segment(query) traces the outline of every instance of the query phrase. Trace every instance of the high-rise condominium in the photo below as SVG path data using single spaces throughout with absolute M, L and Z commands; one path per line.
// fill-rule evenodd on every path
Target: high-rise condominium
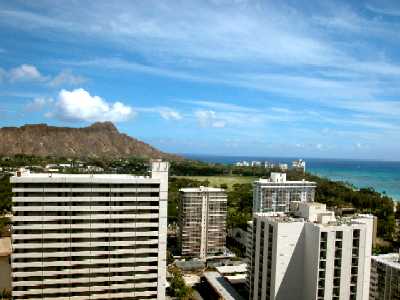
M 184 188 L 180 190 L 179 221 L 179 244 L 182 255 L 196 257 L 204 259 L 210 256 L 218 255 L 225 251 L 226 241 L 226 225 L 227 203 L 227 197 L 224 189 L 208 187 L 200 187 L 198 188 Z
M 12 266 L 12 289 L 13 299 L 44 299 L 48 300 L 85 299 L 107 300 L 112 299 L 134 300 L 139 299 L 165 299 L 166 268 L 167 197 L 168 191 L 168 162 L 152 161 L 152 176 L 111 175 L 19 174 L 11 178 L 14 193 L 13 202 L 13 243 Z
M 399 253 L 391 253 L 389 254 L 384 254 L 372 257 L 371 262 L 371 273 L 370 296 L 370 300 L 387 300 L 400 299 L 400 257 Z
M 253 212 L 288 212 L 291 201 L 313 202 L 316 188 L 316 183 L 303 180 L 301 181 L 286 181 L 286 173 L 278 173 L 272 172 L 269 179 L 260 179 L 254 182 L 253 197 Z
M 250 294 L 250 300 L 325 300 L 329 299 L 334 300 L 348 299 L 353 300 L 367 300 L 369 296 L 369 283 L 372 236 L 373 217 L 369 215 L 360 216 L 344 219 L 336 219 L 332 212 L 326 211 L 325 205 L 318 203 L 300 203 L 296 218 L 283 213 L 255 213 L 252 222 L 249 227 L 249 242 L 246 250 L 249 264 L 248 283 Z

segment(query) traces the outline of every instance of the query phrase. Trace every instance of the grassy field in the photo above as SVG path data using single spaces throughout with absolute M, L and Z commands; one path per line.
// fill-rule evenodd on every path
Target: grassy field
M 228 187 L 228 189 L 231 189 L 234 184 L 237 183 L 241 184 L 246 183 L 251 183 L 256 179 L 258 179 L 256 177 L 248 176 L 175 176 L 173 177 L 180 178 L 185 178 L 202 181 L 207 180 L 210 182 L 210 186 L 217 187 L 218 187 L 222 184 L 226 184 Z

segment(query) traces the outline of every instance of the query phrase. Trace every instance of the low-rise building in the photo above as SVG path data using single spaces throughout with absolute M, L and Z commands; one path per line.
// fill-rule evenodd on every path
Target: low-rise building
M 201 294 L 207 294 L 209 297 L 204 299 L 210 299 L 233 300 L 244 300 L 222 275 L 217 272 L 204 272 L 202 279 L 202 284 L 206 290 Z
M 247 273 L 247 264 L 245 263 L 239 263 L 241 264 L 236 264 L 220 266 L 217 266 L 216 269 L 220 274 L 232 284 L 242 284 L 246 283 Z

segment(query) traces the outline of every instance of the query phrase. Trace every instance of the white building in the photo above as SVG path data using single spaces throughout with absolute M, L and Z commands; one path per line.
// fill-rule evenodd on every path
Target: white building
M 293 161 L 292 164 L 292 168 L 305 172 L 306 170 L 306 162 L 304 160 L 300 159 L 299 160 Z
M 288 169 L 288 164 L 284 163 L 279 163 L 279 169 L 282 171 L 287 171 Z
M 240 162 L 236 162 L 235 165 L 239 167 L 246 167 L 250 166 L 250 163 L 247 161 L 238 161 Z
M 337 300 L 346 299 L 355 300 L 367 300 L 369 296 L 370 264 L 372 243 L 372 236 L 373 216 L 365 215 L 344 219 L 335 219 L 333 212 L 326 211 L 325 206 L 318 203 L 299 203 L 298 217 L 291 217 L 283 213 L 256 213 L 249 228 L 249 240 L 247 254 L 249 266 L 248 283 L 251 300 L 267 299 L 274 300 Z
M 251 164 L 252 167 L 259 167 L 263 164 L 259 161 L 252 161 Z
M 391 253 L 389 254 L 384 254 L 372 257 L 371 262 L 371 273 L 370 296 L 370 300 L 385 300 L 400 299 L 400 258 L 399 253 Z
M 303 180 L 301 181 L 286 181 L 286 173 L 278 173 L 272 172 L 269 179 L 260 179 L 254 182 L 253 197 L 253 212 L 288 212 L 291 201 L 314 202 L 316 183 Z
M 13 237 L 12 270 L 13 278 L 12 287 L 13 299 L 46 299 L 50 300 L 78 299 L 104 299 L 165 299 L 166 267 L 167 198 L 168 192 L 168 162 L 152 161 L 152 170 L 151 177 L 124 175 L 93 175 L 35 174 L 21 173 L 11 178 L 14 193 L 13 202 Z
M 181 196 L 179 206 L 179 233 L 178 240 L 182 255 L 187 256 L 191 256 L 203 259 L 224 253 L 226 248 L 226 226 L 227 204 L 227 197 L 224 189 L 208 187 L 201 187 L 197 188 L 186 188 L 180 189 Z

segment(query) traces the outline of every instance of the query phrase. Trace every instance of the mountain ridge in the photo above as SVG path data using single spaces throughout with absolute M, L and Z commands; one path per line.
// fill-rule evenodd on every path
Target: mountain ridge
M 96 122 L 88 126 L 79 128 L 71 127 L 64 127 L 52 126 L 45 123 L 33 124 L 26 124 L 20 127 L 4 127 L 0 128 L 0 155 L 7 156 L 12 156 L 20 154 L 41 156 L 72 157 L 120 158 L 125 157 L 161 158 L 165 159 L 178 160 L 183 159 L 177 155 L 165 153 L 144 142 L 120 132 L 112 122 Z

